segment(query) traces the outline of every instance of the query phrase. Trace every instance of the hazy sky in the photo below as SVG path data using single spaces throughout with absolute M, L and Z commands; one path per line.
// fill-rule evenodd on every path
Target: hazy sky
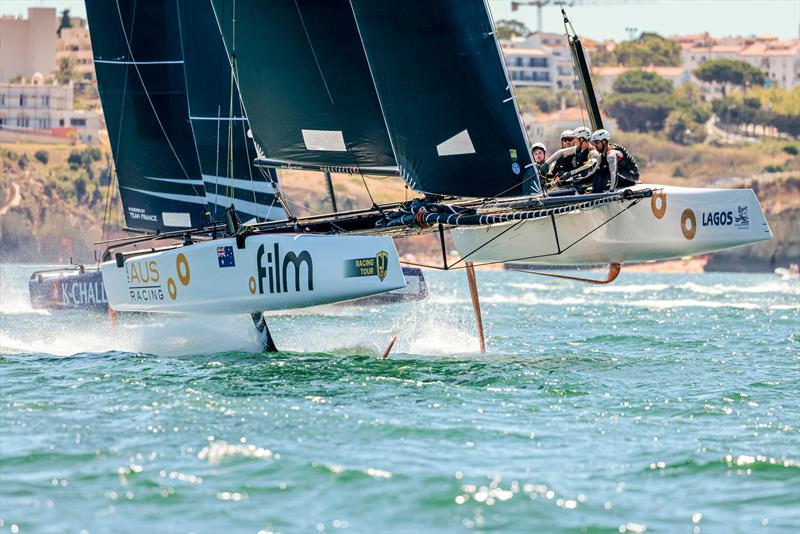
M 633 27 L 641 31 L 654 31 L 665 35 L 710 32 L 714 36 L 759 34 L 772 34 L 784 39 L 800 38 L 800 0 L 565 0 L 575 5 L 568 7 L 568 14 L 580 35 L 592 38 L 621 40 L 627 38 L 626 28 Z M 82 0 L 0 0 L 0 14 L 24 15 L 28 6 L 54 7 L 60 10 L 68 7 L 74 15 L 85 17 L 85 8 Z M 536 8 L 524 7 L 515 12 L 511 12 L 511 0 L 488 0 L 495 19 L 515 18 L 526 23 L 533 31 L 536 27 Z M 545 31 L 564 31 L 558 7 L 554 6 L 544 7 L 543 25 Z

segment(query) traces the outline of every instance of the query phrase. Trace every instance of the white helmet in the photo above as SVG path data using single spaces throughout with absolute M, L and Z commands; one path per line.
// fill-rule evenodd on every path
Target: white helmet
M 608 131 L 604 129 L 599 129 L 592 133 L 590 140 L 592 143 L 600 141 L 610 141 L 610 135 Z
M 573 138 L 574 136 L 574 132 L 571 130 L 565 130 L 561 133 L 560 137 L 562 140 L 566 138 Z
M 531 148 L 531 152 L 536 149 L 540 149 L 546 153 L 548 151 L 547 150 L 544 144 L 540 142 L 536 142 L 538 143 L 534 143 Z
M 591 136 L 591 130 L 584 126 L 576 128 L 573 132 L 574 137 L 581 139 L 589 140 Z

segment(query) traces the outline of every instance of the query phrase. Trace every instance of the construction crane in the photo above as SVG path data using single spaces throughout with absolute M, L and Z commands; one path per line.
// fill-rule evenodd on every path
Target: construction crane
M 543 8 L 547 6 L 554 5 L 560 7 L 570 7 L 577 4 L 596 3 L 608 4 L 621 3 L 629 4 L 632 0 L 620 0 L 616 1 L 602 0 L 529 0 L 525 1 L 511 1 L 511 12 L 518 11 L 520 7 L 537 7 L 537 32 L 543 32 Z M 636 28 L 625 28 L 632 40 L 635 36 Z
M 531 1 L 511 1 L 511 12 L 517 11 L 521 7 L 537 7 L 537 32 L 541 33 L 543 30 L 543 7 L 550 5 L 568 6 L 572 6 L 575 4 L 574 0 L 564 1 L 566 0 L 535 0 Z

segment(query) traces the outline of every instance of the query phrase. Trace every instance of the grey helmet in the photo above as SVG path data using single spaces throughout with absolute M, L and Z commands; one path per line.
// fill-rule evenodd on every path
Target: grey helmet
M 543 143 L 539 142 L 533 144 L 531 148 L 531 152 L 538 148 L 545 152 L 546 155 L 547 151 L 546 147 Z
M 610 141 L 610 134 L 607 130 L 603 129 L 599 129 L 592 133 L 590 140 L 592 143 L 600 141 Z
M 591 136 L 591 130 L 584 126 L 576 128 L 573 132 L 574 137 L 581 139 L 589 140 Z
M 573 138 L 574 136 L 574 132 L 571 130 L 565 130 L 561 133 L 560 138 L 562 140 L 566 138 Z

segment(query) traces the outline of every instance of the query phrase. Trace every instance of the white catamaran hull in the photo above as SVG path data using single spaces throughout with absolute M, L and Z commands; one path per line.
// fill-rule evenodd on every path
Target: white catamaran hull
M 462 257 L 474 262 L 527 261 L 544 264 L 595 264 L 666 259 L 711 252 L 771 239 L 772 235 L 754 192 L 748 189 L 705 189 L 647 185 L 634 188 L 653 190 L 654 196 L 637 201 L 626 200 L 537 219 L 484 226 L 451 228 L 454 245 Z
M 313 235 L 259 234 L 246 237 L 245 248 L 239 249 L 234 238 L 219 239 L 132 257 L 125 260 L 121 268 L 113 261 L 102 264 L 103 277 L 109 304 L 115 311 L 210 313 L 251 313 L 269 310 L 305 307 L 354 299 L 398 289 L 406 285 L 393 241 L 389 237 L 361 236 L 356 237 Z

